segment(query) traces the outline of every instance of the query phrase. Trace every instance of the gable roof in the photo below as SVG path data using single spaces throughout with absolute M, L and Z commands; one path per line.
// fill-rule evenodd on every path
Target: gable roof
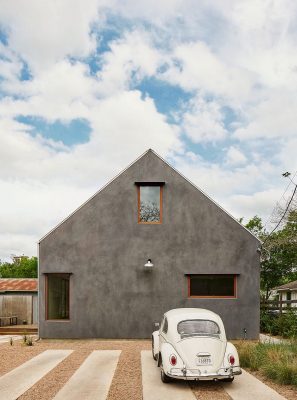
M 283 285 L 279 286 L 273 289 L 276 290 L 281 290 L 279 291 L 286 290 L 297 290 L 297 280 L 295 281 L 293 281 Z
M 1 278 L 0 281 L 0 291 L 24 291 L 37 292 L 38 290 L 38 279 L 34 278 Z
M 133 165 L 150 152 L 156 156 L 172 169 L 190 184 L 199 191 L 208 199 L 219 208 L 239 225 L 252 236 L 261 244 L 261 240 L 255 236 L 252 232 L 245 227 L 228 212 L 211 198 L 202 190 L 172 166 L 158 154 L 152 149 L 148 149 L 134 161 L 130 164 L 112 179 L 108 182 L 100 189 L 80 206 L 58 224 L 46 234 L 39 240 L 38 245 L 42 241 L 53 232 L 61 225 L 65 222 L 83 207 L 96 196 L 121 175 Z

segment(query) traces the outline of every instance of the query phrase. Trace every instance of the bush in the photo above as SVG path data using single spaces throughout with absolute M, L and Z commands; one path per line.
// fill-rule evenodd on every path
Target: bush
M 289 343 L 275 344 L 268 344 L 243 342 L 236 344 L 239 354 L 241 366 L 249 368 L 252 370 L 258 370 L 267 377 L 281 384 L 289 384 L 297 387 L 297 341 L 293 341 Z
M 297 338 L 297 313 L 291 310 L 289 310 L 284 313 L 276 315 L 274 314 L 270 314 L 266 311 L 261 311 L 260 318 L 260 328 L 261 332 L 268 333 L 272 335 L 277 335 L 282 336 L 285 338 Z

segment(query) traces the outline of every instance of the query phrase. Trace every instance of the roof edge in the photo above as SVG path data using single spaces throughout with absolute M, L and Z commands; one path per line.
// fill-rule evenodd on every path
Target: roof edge
M 125 168 L 118 173 L 115 177 L 110 180 L 101 188 L 97 191 L 89 198 L 53 228 L 40 239 L 37 243 L 38 245 L 48 236 L 52 233 L 65 222 L 83 207 L 97 195 L 101 192 L 122 174 L 143 157 L 148 153 L 151 152 L 164 162 L 167 165 L 194 187 L 194 188 L 198 190 L 207 198 L 220 209 L 236 222 L 239 226 L 245 230 L 252 236 L 260 243 L 263 242 L 258 238 L 235 218 L 215 201 L 209 196 L 201 189 L 186 177 L 174 167 L 171 165 L 157 153 L 152 149 L 150 148 L 140 155 L 137 159 L 132 162 Z
M 129 164 L 129 165 L 118 173 L 115 177 L 110 180 L 90 197 L 77 208 L 70 214 L 66 217 L 59 223 L 47 233 L 43 236 L 41 238 L 37 243 L 38 245 L 48 236 L 52 233 L 65 222 L 83 207 L 90 201 L 98 194 L 101 192 L 115 180 L 122 174 L 138 161 L 149 152 L 152 152 L 157 155 L 152 149 L 148 149 L 143 153 L 135 160 Z M 160 156 L 157 157 L 161 158 Z
M 201 189 L 186 177 L 174 167 L 172 166 L 152 149 L 149 149 L 165 163 L 170 167 L 183 178 L 195 188 L 198 190 L 207 198 L 230 217 L 240 226 L 245 230 L 252 236 L 260 243 L 262 243 L 262 241 L 249 230 L 227 211 L 214 200 Z

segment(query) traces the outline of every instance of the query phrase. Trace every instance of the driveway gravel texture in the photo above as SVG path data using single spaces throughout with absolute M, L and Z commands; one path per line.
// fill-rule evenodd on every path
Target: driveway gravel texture
M 151 346 L 150 340 L 116 340 L 92 339 L 90 340 L 42 340 L 35 342 L 32 347 L 24 345 L 21 340 L 15 341 L 11 347 L 9 343 L 0 343 L 0 377 L 33 357 L 48 349 L 63 349 L 75 350 L 70 355 L 40 380 L 19 398 L 19 400 L 49 400 L 53 398 L 90 354 L 94 350 L 121 350 L 119 361 L 108 394 L 107 400 L 142 400 L 141 350 L 150 350 Z M 189 384 L 192 390 L 198 400 L 231 400 L 230 396 L 226 393 L 223 387 L 224 385 L 217 382 L 195 382 Z M 290 400 L 296 399 L 297 391 L 289 391 L 280 393 Z M 274 389 L 278 391 L 274 384 Z M 264 382 L 269 385 L 269 382 Z

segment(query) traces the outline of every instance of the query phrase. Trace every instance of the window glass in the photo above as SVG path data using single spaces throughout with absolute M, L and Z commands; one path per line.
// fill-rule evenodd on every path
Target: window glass
M 167 318 L 165 318 L 162 331 L 165 333 L 167 333 L 168 329 L 168 323 Z
M 69 275 L 63 274 L 48 274 L 47 277 L 47 319 L 69 319 Z
M 218 325 L 213 321 L 207 320 L 184 320 L 186 321 L 181 321 L 178 325 L 177 329 L 179 334 L 183 337 L 187 336 L 200 335 L 213 335 L 217 336 L 220 334 L 220 330 Z
M 161 222 L 161 213 L 160 208 L 161 208 L 160 204 L 161 192 L 161 186 L 139 186 L 138 191 L 139 189 L 139 222 Z
M 231 297 L 235 297 L 235 276 L 231 275 L 194 275 L 189 277 L 190 281 L 189 290 L 190 291 L 189 296 L 208 296 Z

